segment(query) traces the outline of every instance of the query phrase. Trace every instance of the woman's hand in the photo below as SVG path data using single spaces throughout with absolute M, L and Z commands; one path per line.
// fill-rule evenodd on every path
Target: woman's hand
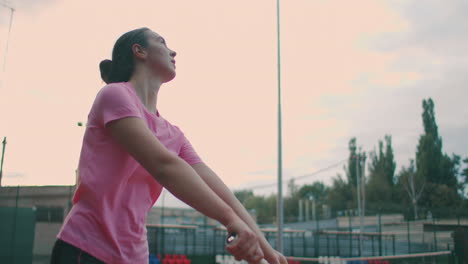
M 226 225 L 227 230 L 229 234 L 236 234 L 236 237 L 234 241 L 226 246 L 226 250 L 235 257 L 237 261 L 244 260 L 250 263 L 256 263 L 261 261 L 264 257 L 263 253 L 261 249 L 260 244 L 256 235 L 240 218 L 235 218 L 233 221 Z
M 268 242 L 263 236 L 261 239 L 260 237 L 260 244 L 264 255 L 264 259 L 270 264 L 288 264 L 287 259 L 279 252 L 272 248 L 270 244 Z

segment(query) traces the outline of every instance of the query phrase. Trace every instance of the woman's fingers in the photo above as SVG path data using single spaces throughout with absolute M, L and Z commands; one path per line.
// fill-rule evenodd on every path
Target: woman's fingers
M 263 254 L 257 242 L 256 245 L 255 245 L 249 249 L 247 249 L 247 253 L 245 257 L 245 258 L 248 262 L 250 260 L 254 262 L 258 262 L 262 260 L 260 259 L 263 259 Z
M 260 261 L 263 257 L 263 253 L 258 243 L 252 242 L 256 239 L 252 239 L 245 241 L 241 239 L 240 239 L 236 241 L 235 240 L 235 244 L 227 246 L 226 248 L 228 252 L 234 256 L 236 260 L 240 261 L 241 260 L 246 260 L 246 261 L 255 263 Z
M 227 240 L 231 242 L 226 246 L 226 250 L 235 257 L 236 260 L 245 260 L 252 263 L 256 263 L 260 261 L 263 257 L 263 253 L 260 247 L 259 243 L 255 234 L 248 230 L 249 231 L 239 233 L 233 240 L 229 239 Z
M 265 258 L 268 262 L 270 264 L 288 264 L 288 262 L 286 258 L 279 252 L 270 247 L 271 248 L 265 249 Z

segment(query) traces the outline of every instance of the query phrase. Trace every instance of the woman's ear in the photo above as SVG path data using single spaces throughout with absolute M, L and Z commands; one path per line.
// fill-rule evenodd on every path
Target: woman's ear
M 147 52 L 141 45 L 137 44 L 133 44 L 132 47 L 132 51 L 135 57 L 141 59 L 142 59 L 146 58 L 147 54 Z

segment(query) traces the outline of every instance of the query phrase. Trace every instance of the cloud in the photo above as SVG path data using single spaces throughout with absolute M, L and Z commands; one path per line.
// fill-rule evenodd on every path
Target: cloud
M 36 15 L 42 12 L 44 8 L 48 7 L 54 4 L 57 0 L 42 0 L 38 1 L 32 0 L 9 0 L 11 1 L 2 0 L 0 3 L 0 26 L 8 26 L 10 22 L 11 9 L 9 8 L 13 8 L 15 12 L 13 13 L 24 13 L 27 15 Z M 15 23 L 13 20 L 13 26 Z
M 358 144 L 362 144 L 365 150 L 371 150 L 386 133 L 393 136 L 394 149 L 398 167 L 407 164 L 409 159 L 414 157 L 419 138 L 423 128 L 421 119 L 422 109 L 422 100 L 430 97 L 434 100 L 436 119 L 444 144 L 444 152 L 458 154 L 464 156 L 468 155 L 468 142 L 466 138 L 468 109 L 463 107 L 468 96 L 468 79 L 466 72 L 468 65 L 468 37 L 466 33 L 468 29 L 468 2 L 459 0 L 447 2 L 440 0 L 428 0 L 423 3 L 416 1 L 387 1 L 389 6 L 404 20 L 407 26 L 401 31 L 379 33 L 367 37 L 367 49 L 382 54 L 391 54 L 393 59 L 386 66 L 379 70 L 362 72 L 352 84 L 362 90 L 356 97 L 359 106 L 352 111 L 347 111 L 336 118 L 354 121 L 350 134 L 357 136 Z
M 377 47 L 382 50 L 390 51 L 408 49 L 417 47 L 421 48 L 434 55 L 449 56 L 458 56 L 464 54 L 468 54 L 466 47 L 468 43 L 468 38 L 466 34 L 468 27 L 468 16 L 465 15 L 468 11 L 468 2 L 461 0 L 454 0 L 449 2 L 441 0 L 426 0 L 423 5 L 420 1 L 387 1 L 389 5 L 400 14 L 401 18 L 405 19 L 408 23 L 408 27 L 406 31 L 402 32 L 391 32 L 382 34 L 382 36 L 378 36 Z
M 468 135 L 468 124 L 460 124 L 457 126 L 453 126 L 446 128 L 442 129 L 440 133 L 443 138 L 443 144 L 444 152 L 450 156 L 454 153 L 461 156 L 463 158 L 468 158 L 468 154 L 466 151 L 468 148 L 468 140 L 466 140 L 466 135 Z M 448 138 L 457 140 L 445 140 Z
M 4 172 L 3 177 L 8 178 L 21 178 L 25 176 L 25 174 L 20 172 Z

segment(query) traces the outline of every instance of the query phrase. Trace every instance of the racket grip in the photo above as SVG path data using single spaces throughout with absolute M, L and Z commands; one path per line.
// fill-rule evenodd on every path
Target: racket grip
M 226 239 L 226 244 L 230 244 L 234 242 L 237 238 L 237 234 L 235 233 L 231 233 L 231 235 L 230 233 Z
M 226 244 L 230 244 L 234 242 L 237 238 L 237 234 L 236 233 L 232 233 L 230 234 L 229 234 L 226 240 Z M 251 264 L 270 264 L 264 259 L 263 259 L 258 262 L 254 263 L 248 263 Z

